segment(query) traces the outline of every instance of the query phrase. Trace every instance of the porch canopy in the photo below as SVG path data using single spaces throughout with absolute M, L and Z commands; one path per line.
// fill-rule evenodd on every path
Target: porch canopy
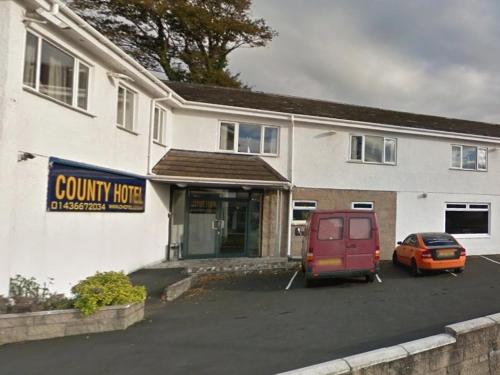
M 151 181 L 160 181 L 179 184 L 196 185 L 206 185 L 249 187 L 249 188 L 262 187 L 285 189 L 290 189 L 290 182 L 260 157 L 255 155 L 246 155 L 217 152 L 187 151 L 189 150 L 170 149 L 154 167 L 152 171 L 156 176 L 150 176 Z

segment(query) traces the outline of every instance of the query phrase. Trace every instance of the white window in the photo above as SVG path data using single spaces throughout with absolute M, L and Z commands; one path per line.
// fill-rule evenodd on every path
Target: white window
M 452 168 L 457 169 L 470 170 L 487 171 L 487 156 L 488 150 L 484 147 L 479 147 L 463 145 L 452 145 Z
M 88 102 L 90 69 L 88 65 L 44 39 L 30 32 L 27 31 L 24 63 L 23 84 L 27 87 L 58 101 L 71 106 L 80 108 L 84 110 L 88 110 Z
M 459 235 L 488 235 L 489 233 L 490 204 L 486 203 L 446 203 L 445 220 L 445 230 L 447 233 Z
M 134 131 L 135 105 L 135 93 L 129 89 L 124 86 L 120 84 L 118 87 L 117 117 L 117 122 L 118 126 L 126 129 L 130 131 Z
M 278 127 L 267 126 L 245 123 L 221 122 L 219 129 L 219 150 L 230 151 L 240 153 L 272 155 L 277 155 L 278 151 L 279 131 Z
M 395 138 L 366 135 L 351 135 L 350 140 L 350 153 L 349 157 L 351 161 L 358 161 L 368 163 L 396 164 L 397 142 Z
M 374 203 L 372 202 L 353 202 L 351 203 L 351 207 L 352 209 L 367 210 L 373 210 L 374 206 Z
M 294 224 L 301 224 L 305 223 L 311 211 L 315 210 L 317 207 L 317 202 L 315 201 L 295 200 L 297 201 L 293 201 L 293 215 L 292 220 Z
M 165 144 L 165 134 L 167 114 L 166 110 L 158 106 L 156 106 L 154 110 L 153 136 L 153 140 L 163 145 Z

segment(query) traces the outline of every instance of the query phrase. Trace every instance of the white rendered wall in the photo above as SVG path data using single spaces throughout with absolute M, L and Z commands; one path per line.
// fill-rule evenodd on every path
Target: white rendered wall
M 32 27 L 53 42 L 73 53 L 92 66 L 88 115 L 67 107 L 24 89 L 22 83 L 26 28 L 22 21 L 23 7 L 18 2 L 3 0 L 0 4 L 0 19 L 9 21 L 0 23 L 0 137 L 0 179 L 1 183 L 0 208 L 0 294 L 7 292 L 8 278 L 18 274 L 28 277 L 34 276 L 41 282 L 54 277 L 54 288 L 61 292 L 68 292 L 71 284 L 98 271 L 113 270 L 131 271 L 165 258 L 165 247 L 168 242 L 168 227 L 169 189 L 167 185 L 148 183 L 146 193 L 146 211 L 142 213 L 79 213 L 46 211 L 48 160 L 51 156 L 142 175 L 147 174 L 147 165 L 151 99 L 155 96 L 136 81 L 127 85 L 137 93 L 134 134 L 116 127 L 117 82 L 108 78 L 107 73 L 116 69 L 112 62 L 104 61 L 102 56 L 96 56 L 89 44 L 80 44 L 70 39 L 71 32 L 40 25 Z M 35 154 L 35 159 L 17 162 L 18 150 Z M 163 146 L 153 145 L 154 157 L 159 158 L 165 150 Z
M 426 198 L 412 192 L 403 192 L 397 194 L 397 210 L 396 233 L 396 240 L 401 241 L 405 239 L 407 235 L 417 232 L 431 232 L 436 231 L 440 232 L 445 230 L 445 208 L 447 202 L 461 202 L 484 203 L 490 204 L 490 235 L 455 235 L 456 239 L 466 248 L 468 255 L 491 254 L 498 254 L 500 251 L 500 231 L 498 230 L 500 223 L 500 196 L 496 195 L 458 194 L 439 194 L 433 193 L 427 194 Z
M 261 125 L 278 126 L 280 135 L 278 156 L 270 156 L 260 155 L 262 158 L 281 174 L 287 178 L 288 172 L 288 161 L 289 149 L 288 151 L 289 122 L 256 118 L 251 117 L 226 114 L 207 113 L 181 110 L 174 110 L 173 122 L 172 148 L 202 151 L 215 152 L 219 152 L 219 125 L 220 121 L 236 122 L 244 122 Z

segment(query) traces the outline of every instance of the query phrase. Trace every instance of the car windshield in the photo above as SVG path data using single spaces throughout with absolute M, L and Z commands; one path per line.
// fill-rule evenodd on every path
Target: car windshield
M 441 233 L 433 233 L 431 234 L 422 234 L 422 239 L 424 243 L 426 246 L 435 247 L 440 246 L 438 247 L 447 246 L 456 246 L 457 244 L 456 240 L 450 235 L 449 234 Z

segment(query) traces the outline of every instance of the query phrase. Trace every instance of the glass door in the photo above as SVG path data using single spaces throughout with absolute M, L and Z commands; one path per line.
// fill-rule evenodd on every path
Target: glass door
M 217 224 L 218 246 L 218 256 L 222 257 L 245 256 L 246 242 L 247 223 L 248 201 L 233 200 L 221 200 L 219 203 L 219 212 Z
M 189 199 L 187 213 L 188 233 L 187 237 L 188 257 L 211 257 L 216 256 L 216 252 L 217 234 L 220 223 L 217 218 L 217 200 L 208 198 L 196 198 Z

